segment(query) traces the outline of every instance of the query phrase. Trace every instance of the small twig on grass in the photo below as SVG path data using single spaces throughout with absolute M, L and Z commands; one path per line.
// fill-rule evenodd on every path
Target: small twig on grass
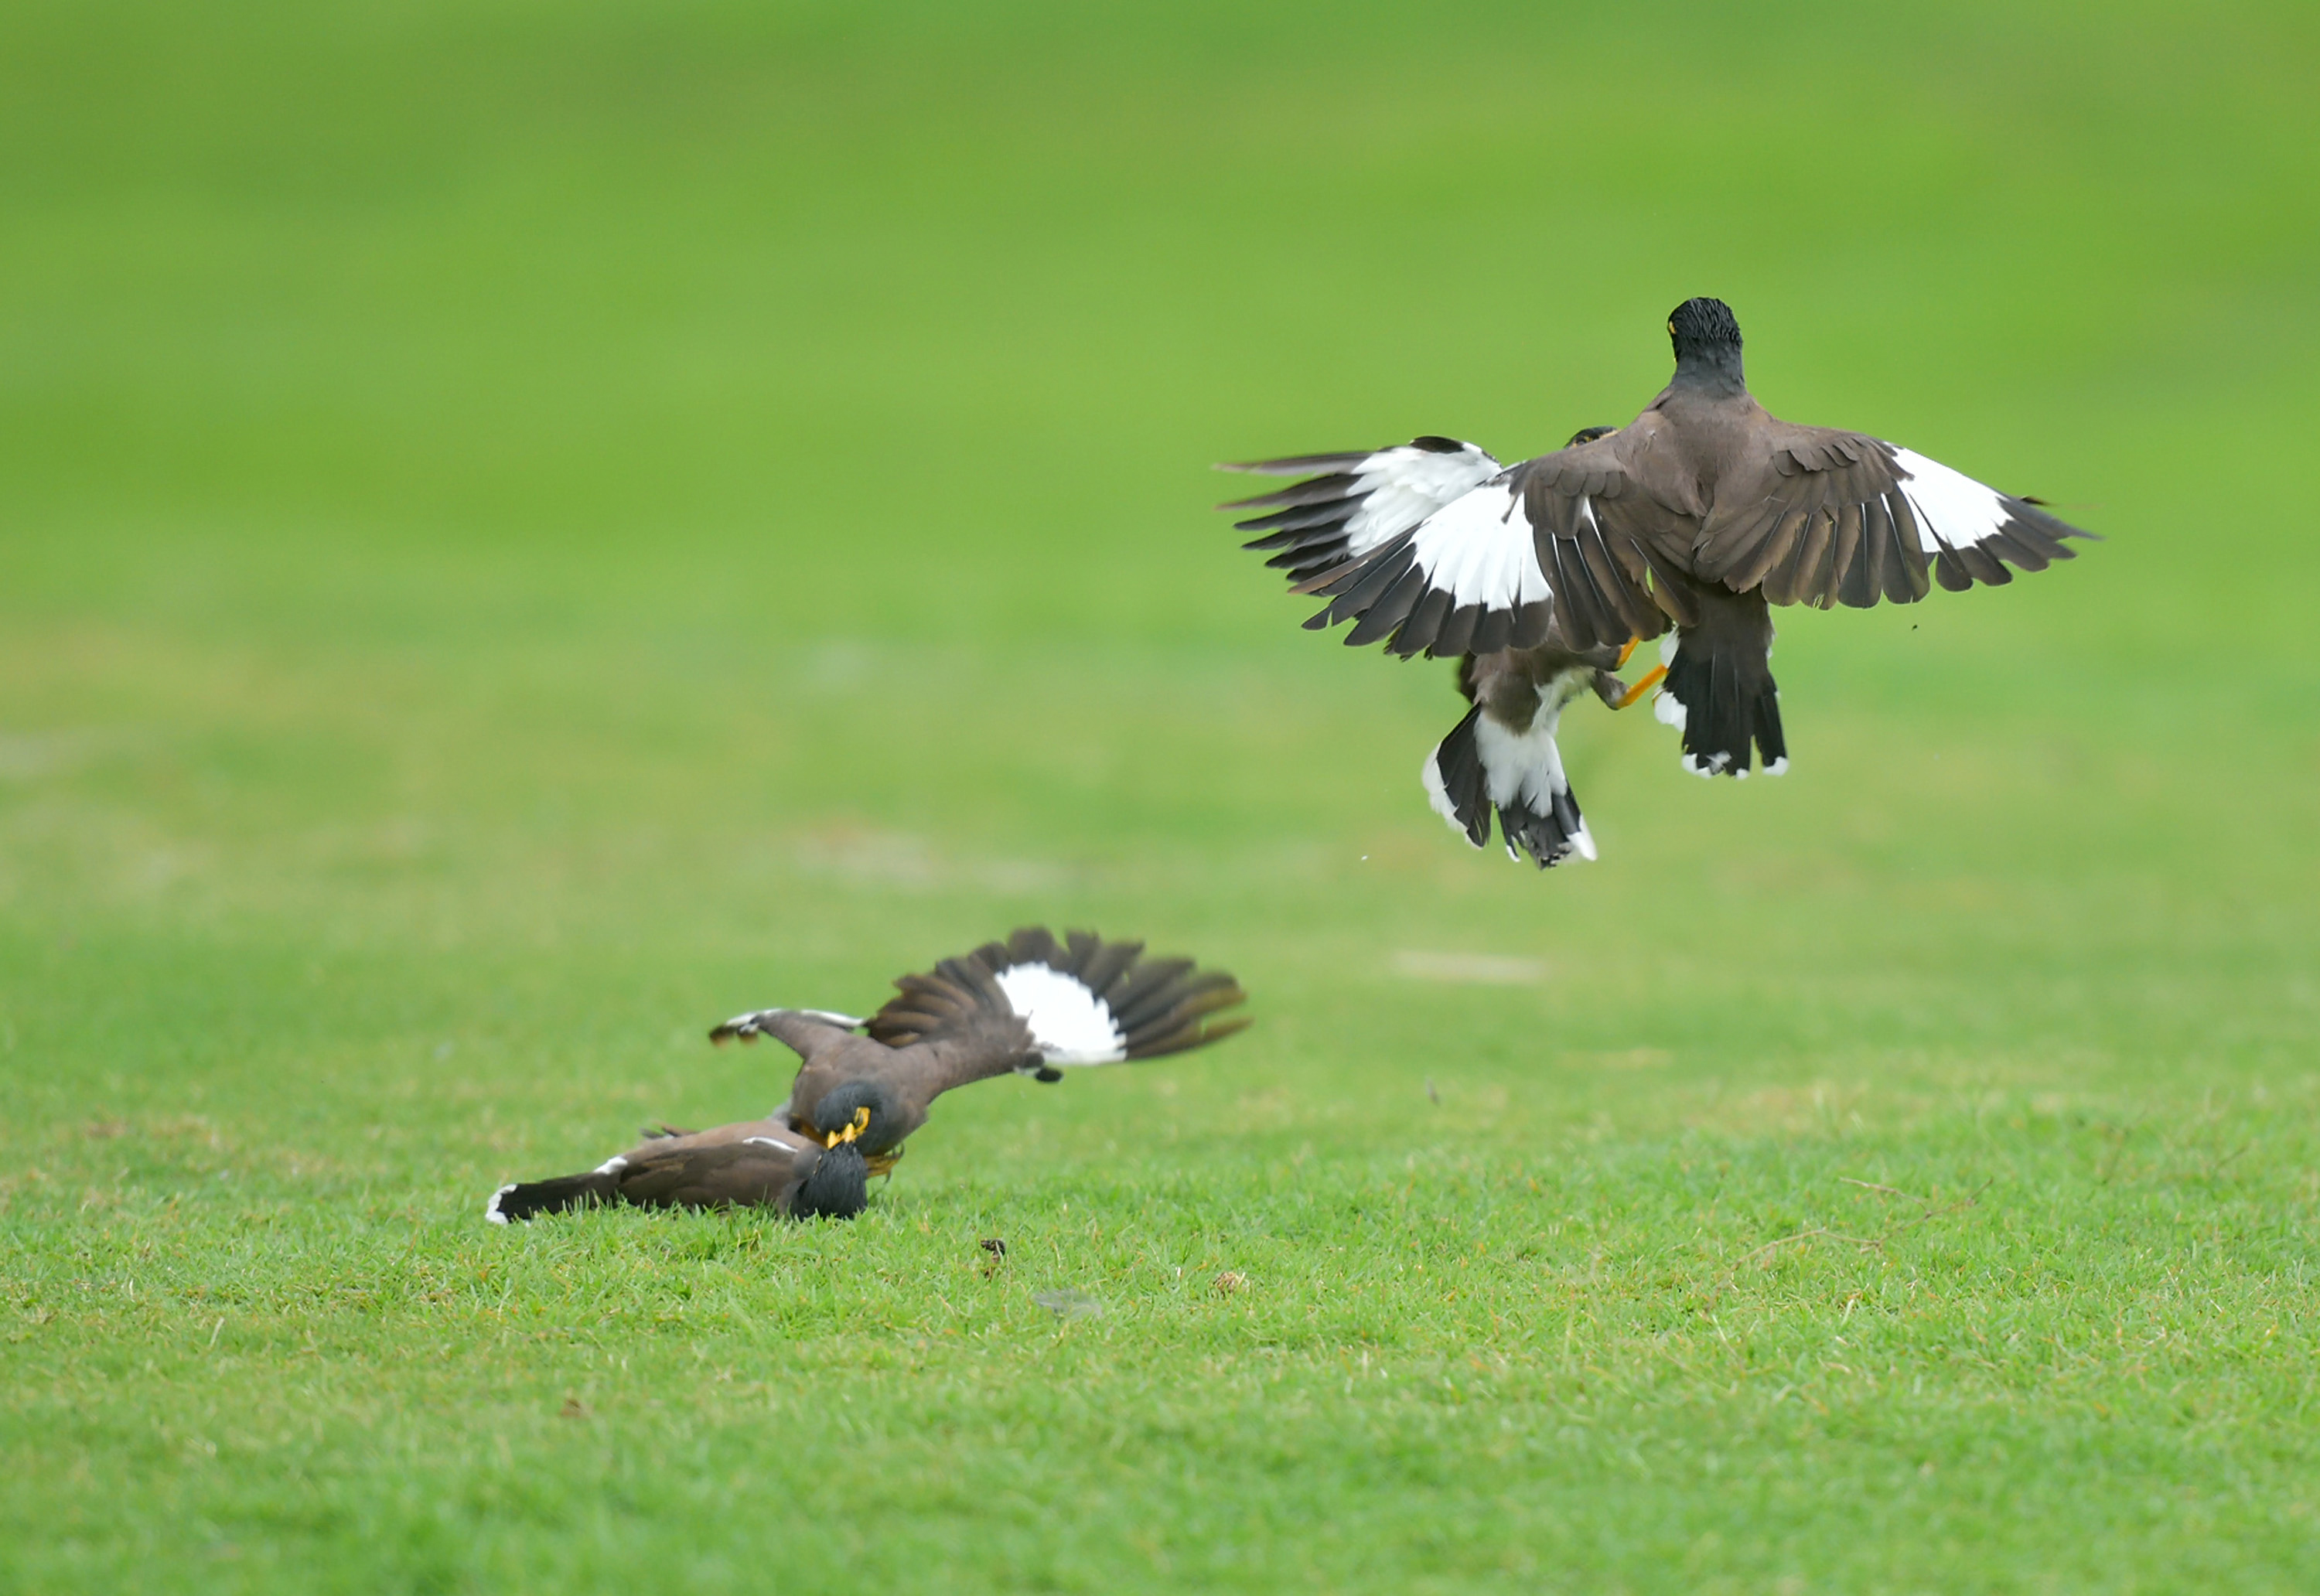
M 1906 1199 L 1917 1203 L 1922 1207 L 1931 1207 L 1930 1200 L 1890 1186 L 1851 1177 L 1838 1177 L 1841 1183 Z
M 2242 1143 L 2237 1148 L 2209 1163 L 2205 1174 L 2209 1179 L 2217 1174 L 2226 1166 L 2250 1150 L 2253 1145 L 2253 1139 Z
M 1988 1179 L 1962 1199 L 1936 1207 L 1932 1200 L 1890 1186 L 1853 1177 L 1837 1177 L 1841 1183 L 1905 1199 L 1919 1205 L 1922 1212 L 1900 1229 L 1913 1228 L 1934 1218 L 1977 1206 L 1979 1196 L 1993 1183 L 1994 1177 Z
M 1857 1237 L 1835 1232 L 1824 1227 L 1817 1227 L 1778 1238 L 1762 1246 L 1745 1256 L 1740 1261 L 1742 1265 L 1753 1263 L 1785 1246 L 1822 1238 L 1867 1249 L 1882 1250 L 1884 1246 L 1883 1238 Z

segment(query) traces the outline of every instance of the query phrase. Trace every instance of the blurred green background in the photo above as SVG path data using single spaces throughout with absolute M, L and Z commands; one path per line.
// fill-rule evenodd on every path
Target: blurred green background
M 11 1454 L 54 1465 L 1 1490 L 24 1589 L 117 1580 L 495 1590 L 661 1566 L 719 1590 L 833 1525 L 862 1470 L 879 1477 L 885 1531 L 793 1579 L 1095 1590 L 1157 1582 L 1462 1589 L 1516 1577 L 1581 1588 L 2180 1588 L 2194 1573 L 2293 1589 L 2318 1577 L 2308 1428 L 2320 938 L 2320 659 L 2308 468 L 2320 413 L 2320 14 L 2308 6 L 1546 7 L 386 4 L 213 7 L 21 0 L 0 15 L 0 1069 Z M 2105 534 L 2074 566 L 1913 608 L 1779 617 L 1791 775 L 1740 785 L 1685 779 L 1664 727 L 1574 707 L 1564 748 L 1604 857 L 1543 876 L 1462 847 L 1425 808 L 1416 766 L 1460 712 L 1445 667 L 1335 648 L 1214 514 L 1210 462 L 1452 432 L 1513 459 L 1633 414 L 1665 378 L 1668 307 L 1703 292 L 1737 307 L 1756 393 L 1778 414 L 1887 435 Z M 747 1005 L 873 1003 L 892 975 L 1031 920 L 1146 937 L 1239 973 L 1258 1026 L 1214 1055 L 947 1101 L 868 1219 L 847 1232 L 611 1215 L 594 1231 L 483 1233 L 475 1212 L 497 1181 L 594 1163 L 638 1122 L 759 1112 L 783 1084 L 769 1053 L 708 1051 L 702 1027 Z M 2189 1339 L 2172 1386 L 2102 1360 L 2080 1407 L 1935 1357 L 1958 1466 L 1866 1419 L 1834 1453 L 1781 1428 L 1799 1401 L 1706 1377 L 1653 1422 L 1673 1446 L 1731 1425 L 1735 1476 L 1804 1470 L 1803 1496 L 1591 1464 L 1554 1381 L 1658 1366 L 1690 1264 L 1714 1280 L 1895 1170 L 2008 1214 L 2027 1257 L 2084 1256 L 2044 1301 L 2109 1331 L 2182 1283 L 2261 1346 Z M 1369 1410 L 1338 1363 L 1409 1335 L 1407 1362 L 1502 1356 L 1539 1282 L 1504 1275 L 1498 1328 L 1432 1340 L 1385 1294 L 1312 1359 L 1309 1443 L 1256 1487 L 1197 1421 L 1151 1419 L 1149 1477 L 1110 1474 L 1101 1423 L 1207 1387 L 1213 1414 L 1281 1443 L 1258 1369 L 1307 1315 L 1290 1277 L 1364 1245 L 1355 1229 L 1275 1225 L 1282 1203 L 1377 1187 L 1530 1238 L 1565 1284 L 1632 1266 L 1626 1327 L 1499 1391 L 1487 1422 L 1532 1446 L 1473 1480 L 1478 1440 L 1431 1409 Z M 983 1282 L 977 1233 L 1081 1235 L 1190 1226 L 1189 1256 L 1256 1283 L 1195 1333 L 1121 1256 Z M 911 1450 L 937 1384 L 884 1383 L 834 1433 L 829 1403 L 965 1292 L 1018 1351 L 930 1457 Z M 645 1303 L 657 1383 L 500 1334 L 507 1313 L 596 1326 Z M 744 1238 L 709 1260 L 746 1320 L 687 1321 L 656 1271 L 677 1235 Z M 773 1447 L 687 1373 L 738 1364 L 797 1447 Z M 1053 1331 L 1027 1294 L 1058 1283 L 1111 1291 L 1107 1319 Z M 562 1485 L 516 1513 L 475 1482 L 515 1464 Z M 605 1463 L 555 1417 L 572 1394 L 636 1463 Z M 1906 1266 L 2002 1305 L 2015 1274 Z M 2064 1557 L 2051 1527 L 2131 1478 Z M 1871 1288 L 1804 1277 L 1799 1321 Z

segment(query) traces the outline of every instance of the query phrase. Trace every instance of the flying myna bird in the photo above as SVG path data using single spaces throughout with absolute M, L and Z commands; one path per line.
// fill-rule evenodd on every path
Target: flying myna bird
M 1383 641 L 1390 654 L 1461 658 L 1459 682 L 1475 707 L 1428 757 L 1421 775 L 1435 810 L 1480 848 L 1496 809 L 1510 857 L 1519 847 L 1543 867 L 1594 851 L 1554 742 L 1561 707 L 1588 687 L 1618 709 L 1657 685 L 1656 714 L 1681 730 L 1683 767 L 1699 775 L 1746 776 L 1755 754 L 1773 775 L 1788 766 L 1770 655 L 1770 604 L 1916 603 L 1931 589 L 1999 584 L 2073 555 L 2063 540 L 2088 537 L 2025 497 L 2008 496 L 1909 449 L 1859 433 L 1791 424 L 1771 416 L 1746 390 L 1737 320 L 1720 300 L 1691 298 L 1667 322 L 1677 366 L 1669 385 L 1627 427 L 1587 429 L 1563 449 L 1508 467 L 1473 444 L 1432 435 L 1374 451 L 1300 457 L 1225 467 L 1302 478 L 1287 487 L 1224 507 L 1263 512 L 1238 523 L 1300 593 L 1328 598 L 1310 630 L 1353 620 L 1348 646 Z M 1674 630 L 1659 666 L 1630 690 L 1611 675 L 1636 644 Z
M 588 1174 L 502 1188 L 487 1212 L 498 1222 L 587 1203 L 620 1202 L 666 1206 L 767 1206 L 802 1216 L 850 1217 L 866 1203 L 866 1176 L 890 1171 L 934 1098 L 950 1088 L 1014 1073 L 1053 1084 L 1065 1068 L 1147 1059 L 1206 1045 L 1246 1026 L 1245 1017 L 1215 1018 L 1246 998 L 1230 975 L 1197 971 L 1192 959 L 1144 957 L 1142 942 L 1109 942 L 1076 930 L 1062 940 L 1033 927 L 894 982 L 900 993 L 867 1020 L 821 1010 L 772 1009 L 740 1015 L 711 1029 L 711 1041 L 776 1037 L 802 1059 L 787 1101 L 765 1118 L 705 1131 L 658 1134 Z

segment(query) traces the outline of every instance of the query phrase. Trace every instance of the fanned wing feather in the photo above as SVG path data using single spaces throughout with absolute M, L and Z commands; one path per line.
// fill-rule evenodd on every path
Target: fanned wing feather
M 1763 456 L 1727 472 L 1719 484 L 1715 509 L 1700 526 L 1692 552 L 1695 573 L 1739 593 L 1760 589 L 1770 603 L 1868 607 L 1881 599 L 1909 603 L 1924 597 L 1934 581 L 1951 590 L 2011 582 L 2011 567 L 2032 572 L 2074 555 L 2065 540 L 2095 536 L 2060 521 L 2033 501 L 2003 494 L 1909 449 L 1857 433 L 1776 423 Z
M 933 972 L 902 976 L 895 983 L 900 993 L 867 1022 L 871 1038 L 894 1047 L 965 1034 L 975 1028 L 1020 1021 L 1030 1043 L 1026 1069 L 1041 1070 L 1154 1057 L 1212 1042 L 1246 1025 L 1245 1018 L 1211 1018 L 1246 1000 L 1236 981 L 1222 972 L 1200 973 L 1189 958 L 1145 958 L 1140 941 L 1106 941 L 1086 931 L 1070 931 L 1060 943 L 1044 928 L 1026 928 L 962 957 L 940 960 Z

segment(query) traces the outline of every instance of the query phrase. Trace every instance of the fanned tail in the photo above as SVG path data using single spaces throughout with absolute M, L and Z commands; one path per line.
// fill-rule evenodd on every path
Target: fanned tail
M 1761 595 L 1750 594 L 1726 603 L 1730 617 L 1710 613 L 1710 624 L 1681 630 L 1662 646 L 1668 671 L 1654 706 L 1655 717 L 1681 731 L 1683 768 L 1706 778 L 1720 775 L 1745 779 L 1752 766 L 1752 746 L 1767 775 L 1785 773 L 1788 758 L 1775 683 L 1768 667 L 1772 630 Z
M 1528 731 L 1517 734 L 1487 717 L 1478 703 L 1428 757 L 1420 771 L 1433 809 L 1478 849 L 1488 843 L 1494 810 L 1510 858 L 1527 855 L 1544 870 L 1574 856 L 1592 861 L 1597 850 L 1563 770 L 1554 735 L 1560 708 L 1543 705 Z

